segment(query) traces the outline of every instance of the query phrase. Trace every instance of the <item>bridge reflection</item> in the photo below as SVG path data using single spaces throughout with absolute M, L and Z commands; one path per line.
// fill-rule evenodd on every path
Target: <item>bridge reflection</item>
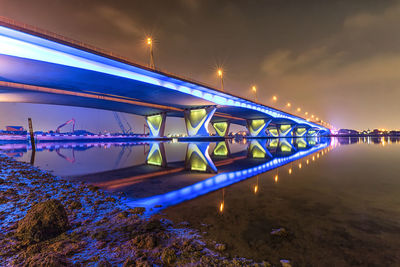
M 242 140 L 238 143 L 234 140 L 226 140 L 219 142 L 206 142 L 170 143 L 166 142 L 132 143 L 117 142 L 109 143 L 39 143 L 37 149 L 39 153 L 45 151 L 54 153 L 58 159 L 65 160 L 66 168 L 71 168 L 71 164 L 85 165 L 81 162 L 86 158 L 78 156 L 97 148 L 90 155 L 100 154 L 95 158 L 99 161 L 97 165 L 106 165 L 108 160 L 115 161 L 115 166 L 105 170 L 103 168 L 93 169 L 88 173 L 72 175 L 73 179 L 85 181 L 110 191 L 124 192 L 130 199 L 129 204 L 133 206 L 143 206 L 154 212 L 169 206 L 203 195 L 265 172 L 273 170 L 309 155 L 306 164 L 317 159 L 321 153 L 315 153 L 337 142 L 333 139 L 315 136 L 316 137 L 298 138 L 246 139 Z M 0 144 L 0 151 L 8 153 L 26 153 L 30 149 L 28 144 Z M 105 160 L 97 149 L 113 151 L 108 153 Z M 133 150 L 132 156 L 121 160 L 126 150 L 129 150 L 128 157 Z M 274 180 L 278 182 L 278 174 L 274 175 Z M 259 188 L 255 184 L 254 190 L 256 194 Z M 128 165 L 121 164 L 128 161 Z M 299 168 L 303 167 L 300 162 Z M 144 148 L 142 153 L 140 147 Z M 289 172 L 293 171 L 291 166 Z M 59 165 L 59 161 L 55 165 Z
M 146 197 L 140 197 L 128 202 L 129 205 L 146 207 L 150 212 L 156 212 L 169 206 L 177 204 L 225 187 L 243 180 L 280 167 L 324 149 L 330 145 L 330 139 L 314 137 L 315 138 L 283 139 L 268 139 L 258 140 L 254 139 L 248 142 L 244 150 L 235 153 L 231 153 L 229 148 L 231 144 L 225 141 L 214 144 L 214 148 L 210 154 L 209 150 L 211 143 L 189 143 L 184 164 L 184 168 L 177 167 L 168 169 L 168 173 L 160 172 L 156 174 L 159 178 L 165 175 L 164 179 L 168 179 L 172 181 L 180 181 L 164 188 L 167 190 L 159 190 L 159 194 Z M 132 177 L 128 177 L 125 181 L 130 180 L 137 186 L 138 180 Z M 148 180 L 140 182 L 142 184 L 154 182 Z M 186 183 L 181 180 L 183 175 L 186 175 Z M 255 193 L 258 191 L 257 184 L 254 188 Z M 278 178 L 276 174 L 275 179 L 277 183 Z M 178 184 L 178 188 L 171 190 Z M 197 175 L 197 180 L 192 178 Z M 119 183 L 122 181 L 115 181 L 114 182 Z M 178 177 L 174 180 L 173 176 Z M 174 175 L 171 174 L 175 170 Z M 124 186 L 128 186 L 124 182 Z

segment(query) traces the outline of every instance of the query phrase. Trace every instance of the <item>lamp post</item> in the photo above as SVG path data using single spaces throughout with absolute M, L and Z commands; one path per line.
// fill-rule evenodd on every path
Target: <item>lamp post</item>
M 221 86 L 221 90 L 224 91 L 223 77 L 223 73 L 222 69 L 218 69 L 217 72 L 217 74 L 220 78 Z
M 146 42 L 149 47 L 150 58 L 149 67 L 153 69 L 155 69 L 155 66 L 153 52 L 153 41 L 151 37 L 148 37 L 146 40 Z
M 258 102 L 257 94 L 257 90 L 256 86 L 253 85 L 252 88 L 252 92 L 254 93 L 255 101 Z

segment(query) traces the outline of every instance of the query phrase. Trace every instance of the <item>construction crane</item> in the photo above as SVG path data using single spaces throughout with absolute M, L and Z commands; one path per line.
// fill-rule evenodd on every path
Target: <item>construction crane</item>
M 128 121 L 127 120 L 123 115 L 122 113 L 121 116 L 118 112 L 114 112 L 114 116 L 123 134 L 131 134 L 132 132 L 132 128 Z M 126 128 L 122 122 L 121 117 L 123 118 L 128 128 Z
M 76 131 L 75 130 L 75 120 L 73 117 L 72 119 L 64 123 L 59 126 L 58 127 L 55 131 L 56 133 L 60 133 L 60 129 L 65 126 L 72 123 L 72 132 Z

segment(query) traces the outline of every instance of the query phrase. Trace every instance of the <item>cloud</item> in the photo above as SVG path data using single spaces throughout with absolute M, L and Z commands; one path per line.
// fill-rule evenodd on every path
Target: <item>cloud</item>
M 260 67 L 261 71 L 265 76 L 265 82 L 272 88 L 279 88 L 280 94 L 291 95 L 293 100 L 305 94 L 311 99 L 303 101 L 303 105 L 326 111 L 326 119 L 338 124 L 343 127 L 351 127 L 358 124 L 368 125 L 370 108 L 374 110 L 374 117 L 380 117 L 382 126 L 394 125 L 395 117 L 388 118 L 387 114 L 400 114 L 400 107 L 393 99 L 400 99 L 400 37 L 397 33 L 400 25 L 400 4 L 389 8 L 378 14 L 368 13 L 355 14 L 344 19 L 341 29 L 327 38 L 315 42 L 309 45 L 306 50 L 300 51 L 293 49 L 279 49 L 265 56 Z M 351 116 L 353 124 L 349 123 L 349 116 Z

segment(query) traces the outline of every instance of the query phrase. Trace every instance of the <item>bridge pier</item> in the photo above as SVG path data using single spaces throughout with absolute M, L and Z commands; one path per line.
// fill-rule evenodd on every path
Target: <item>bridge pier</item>
M 214 163 L 210 157 L 208 152 L 209 148 L 209 143 L 189 143 L 187 149 L 185 161 L 185 169 L 193 171 L 206 172 L 213 173 L 217 173 L 217 169 Z
M 166 153 L 165 152 L 164 143 L 159 143 L 155 142 L 150 144 L 150 149 L 146 158 L 146 164 L 158 166 L 163 167 L 167 167 Z
M 293 126 L 290 124 L 282 124 L 278 126 L 279 137 L 291 137 L 293 133 Z
M 317 135 L 317 132 L 315 128 L 310 128 L 309 130 L 308 128 L 307 135 L 308 136 L 313 136 Z
M 277 127 L 275 126 L 270 126 L 268 127 L 267 127 L 266 131 L 269 136 L 274 137 L 279 137 L 279 132 Z
M 272 158 L 272 156 L 268 149 L 267 148 L 267 142 L 270 140 L 266 139 L 263 139 L 265 140 L 251 140 L 251 141 L 248 147 L 248 156 L 249 158 L 260 159 L 265 159 Z
M 213 156 L 216 157 L 220 157 L 225 158 L 229 157 L 230 153 L 229 145 L 228 145 L 226 140 L 225 140 L 217 143 L 213 151 Z
M 184 112 L 184 116 L 186 128 L 187 130 L 188 136 L 194 137 L 201 136 L 209 136 L 208 125 L 210 121 L 216 110 L 216 107 L 212 106 L 206 108 L 185 110 Z
M 293 132 L 293 136 L 300 137 L 304 137 L 302 136 L 306 135 L 307 131 L 307 127 L 305 126 L 295 126 Z
M 151 137 L 164 137 L 165 126 L 166 118 L 166 114 L 164 111 L 163 113 L 149 116 L 146 116 L 146 122 L 149 128 Z
M 267 135 L 265 131 L 268 126 L 272 120 L 264 119 L 253 119 L 251 120 L 247 120 L 247 128 L 249 132 L 251 137 L 267 137 Z
M 213 127 L 218 135 L 218 136 L 222 137 L 226 137 L 228 135 L 229 131 L 230 123 L 227 121 L 223 121 L 219 122 L 213 122 L 211 123 Z

